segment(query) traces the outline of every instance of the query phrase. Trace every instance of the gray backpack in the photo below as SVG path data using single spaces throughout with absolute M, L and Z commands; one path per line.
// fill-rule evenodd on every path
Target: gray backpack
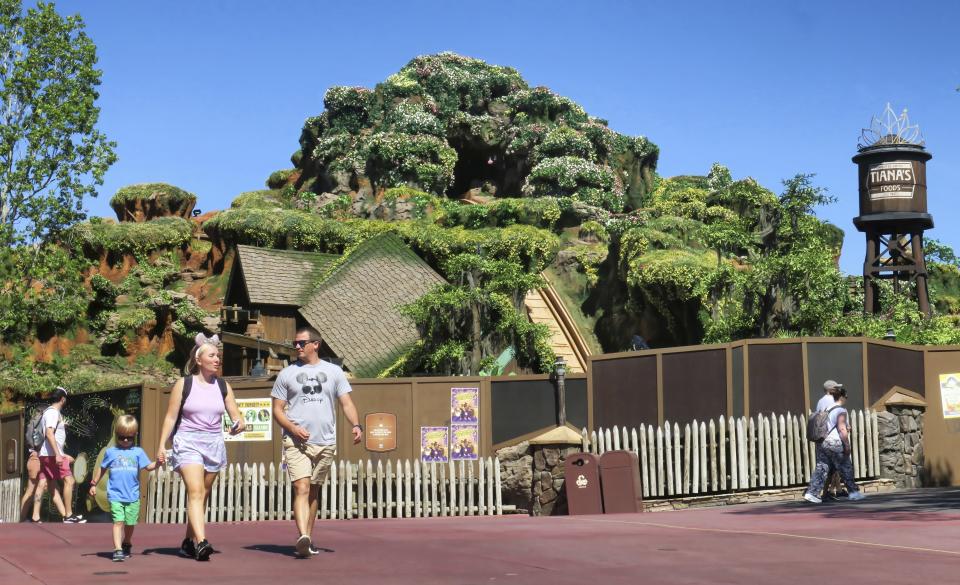
M 829 415 L 832 410 L 840 407 L 840 405 L 836 405 L 827 410 L 812 413 L 808 419 L 807 428 L 807 440 L 817 443 L 822 442 L 833 428 L 829 426 Z
M 39 452 L 46 439 L 46 430 L 43 424 L 43 416 L 51 407 L 36 412 L 28 423 L 26 428 L 25 437 L 25 442 L 28 449 Z M 58 420 L 57 427 L 60 425 L 60 420 Z

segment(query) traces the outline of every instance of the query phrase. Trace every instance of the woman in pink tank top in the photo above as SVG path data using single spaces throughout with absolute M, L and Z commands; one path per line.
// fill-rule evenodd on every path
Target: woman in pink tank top
M 161 465 L 167 463 L 166 444 L 172 435 L 173 452 L 169 459 L 174 468 L 181 476 L 186 487 L 188 520 L 185 537 L 180 547 L 181 553 L 201 561 L 208 560 L 213 548 L 205 535 L 205 512 L 211 488 L 220 470 L 226 467 L 226 452 L 222 429 L 222 417 L 225 411 L 235 423 L 229 432 L 236 434 L 244 430 L 245 425 L 235 401 L 232 388 L 225 381 L 218 379 L 220 360 L 217 335 L 209 340 L 201 334 L 196 337 L 197 344 L 185 368 L 186 377 L 176 382 L 172 389 L 166 415 L 162 426 L 159 447 L 156 458 Z

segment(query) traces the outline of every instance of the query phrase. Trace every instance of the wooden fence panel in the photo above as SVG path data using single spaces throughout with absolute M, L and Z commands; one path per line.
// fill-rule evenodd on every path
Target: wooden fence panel
M 331 465 L 330 473 L 320 488 L 318 519 L 380 518 L 498 515 L 503 513 L 499 459 L 487 458 L 476 461 L 442 464 L 401 461 L 383 463 L 338 461 Z M 209 522 L 255 521 L 292 518 L 291 486 L 285 469 L 269 464 L 240 465 L 234 464 L 224 469 L 214 481 L 206 517 Z M 160 468 L 148 474 L 146 521 L 150 523 L 183 523 L 186 519 L 186 496 L 183 482 L 178 474 L 168 468 Z M 9 501 L 19 504 L 19 493 L 12 499 L 4 497 L 4 506 Z M 0 487 L 0 495 L 11 489 L 5 481 Z M 0 506 L 0 514 L 12 514 L 12 510 Z
M 588 433 L 584 428 L 581 433 L 583 450 L 599 455 L 618 443 L 614 437 L 622 437 L 622 446 L 637 452 L 643 485 L 643 496 L 651 498 L 722 492 L 745 489 L 758 489 L 796 486 L 808 482 L 815 463 L 814 447 L 806 438 L 806 418 L 789 413 L 779 414 L 772 413 L 748 418 L 720 417 L 707 423 L 694 421 L 690 424 L 676 422 L 666 422 L 662 425 L 643 425 L 638 429 L 618 428 L 614 431 L 602 428 Z M 852 411 L 851 416 L 853 454 L 856 479 L 874 478 L 879 475 L 878 430 L 876 413 L 869 411 Z

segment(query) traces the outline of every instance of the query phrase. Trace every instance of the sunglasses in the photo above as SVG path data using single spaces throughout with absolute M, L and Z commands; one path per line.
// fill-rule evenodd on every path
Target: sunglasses
M 293 342 L 294 347 L 301 348 L 305 347 L 307 343 L 318 343 L 322 340 L 318 340 L 314 339 L 315 340 L 297 340 Z
M 135 436 L 118 436 L 117 439 L 121 441 L 133 441 L 135 438 Z

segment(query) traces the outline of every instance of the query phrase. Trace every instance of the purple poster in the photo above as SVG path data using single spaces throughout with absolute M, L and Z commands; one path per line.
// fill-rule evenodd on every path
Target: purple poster
M 451 424 L 465 423 L 477 424 L 479 413 L 479 388 L 451 388 Z
M 447 427 L 421 427 L 421 461 L 426 462 L 448 462 L 448 457 L 449 435 Z
M 460 460 L 474 460 L 478 459 L 478 451 L 479 435 L 478 426 L 473 424 L 466 425 L 460 424 L 454 424 L 450 426 L 451 434 L 451 459 L 455 461 Z

